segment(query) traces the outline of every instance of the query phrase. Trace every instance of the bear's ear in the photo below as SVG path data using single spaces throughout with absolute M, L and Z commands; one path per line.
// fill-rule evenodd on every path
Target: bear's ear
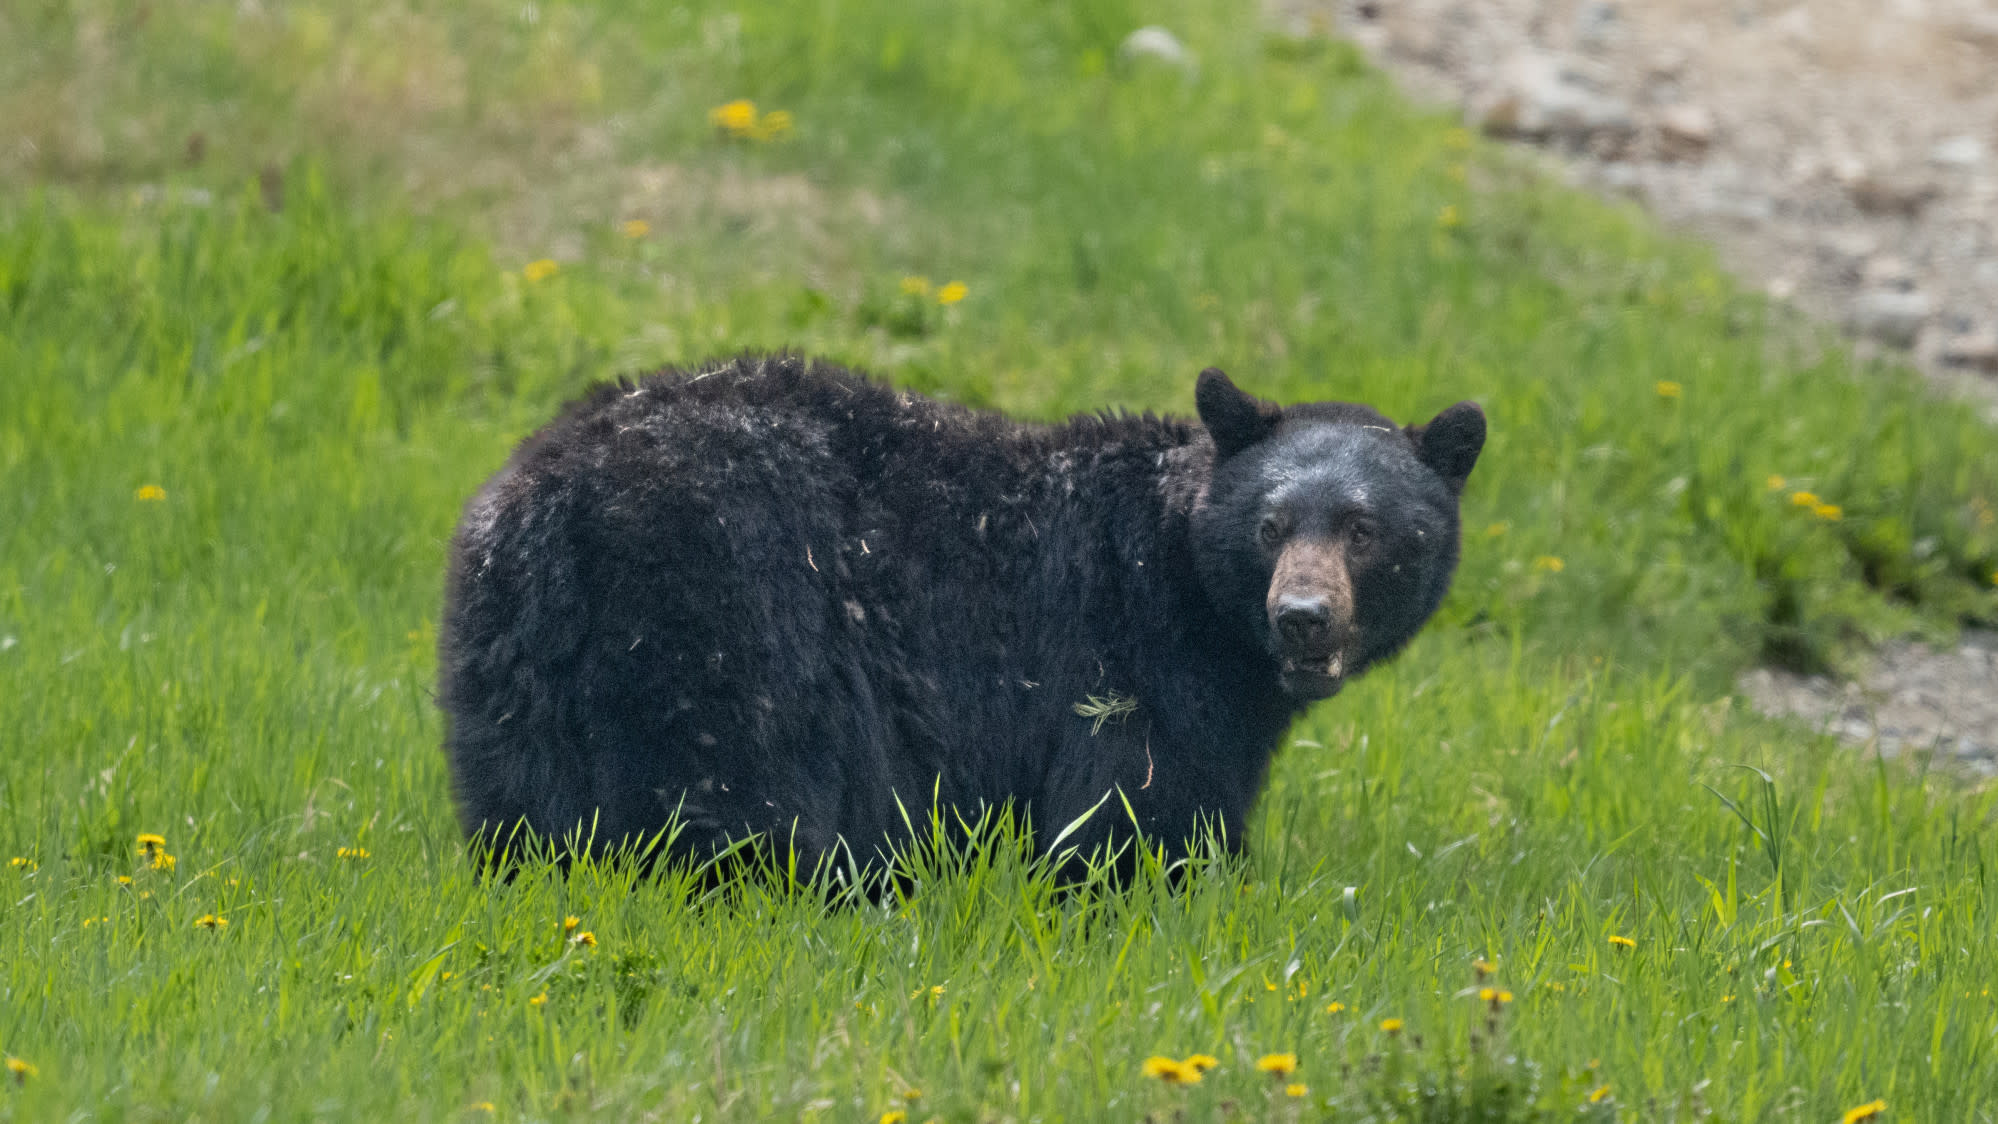
M 1486 418 L 1480 407 L 1473 402 L 1461 402 L 1444 410 L 1425 425 L 1409 426 L 1406 431 L 1421 461 L 1442 477 L 1453 493 L 1460 494 L 1479 456 L 1486 438 Z
M 1281 418 L 1281 406 L 1258 399 L 1240 390 L 1223 371 L 1210 367 L 1201 372 L 1196 383 L 1195 399 L 1199 416 L 1215 444 L 1218 456 L 1225 458 L 1267 437 Z

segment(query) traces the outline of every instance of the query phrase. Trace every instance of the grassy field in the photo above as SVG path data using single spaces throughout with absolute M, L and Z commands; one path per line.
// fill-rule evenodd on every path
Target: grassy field
M 1898 369 L 1863 367 L 1632 214 L 1578 197 L 1397 95 L 1343 45 L 1265 40 L 1234 3 L 889 0 L 770 5 L 604 3 L 160 4 L 34 0 L 0 9 L 0 851 L 0 1119 L 910 1120 L 1833 1120 L 1880 1099 L 1890 1120 L 1998 1121 L 1998 792 L 1756 718 L 1730 699 L 1732 675 L 1756 660 L 1833 667 L 1866 639 L 1998 618 L 1998 439 Z M 1150 875 L 1126 891 L 1061 896 L 1000 834 L 903 902 L 840 909 L 754 886 L 724 897 L 610 868 L 477 881 L 453 825 L 431 692 L 444 545 L 461 502 L 522 436 L 593 378 L 750 347 L 820 352 L 930 392 L 1041 418 L 1098 406 L 1190 410 L 1193 374 L 1211 363 L 1273 398 L 1358 398 L 1411 421 L 1467 396 L 1486 405 L 1494 433 L 1466 497 L 1466 563 L 1445 611 L 1401 661 L 1311 713 L 1279 760 L 1243 866 L 1201 865 L 1177 894 Z M 1151 21 L 1172 25 L 1200 55 L 1194 75 L 1120 62 L 1121 35 Z M 1148 1056 L 1215 1058 L 1197 1085 L 1146 1075 Z

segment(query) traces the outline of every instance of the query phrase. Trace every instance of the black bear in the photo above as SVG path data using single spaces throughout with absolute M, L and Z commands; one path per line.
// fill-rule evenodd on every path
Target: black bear
M 1468 402 L 1407 428 L 1362 405 L 1326 401 L 1284 407 L 1249 396 L 1212 368 L 1195 384 L 1199 420 L 1104 413 L 1033 425 L 904 392 L 823 362 L 786 355 L 742 358 L 597 387 L 528 439 L 469 502 L 453 539 L 440 644 L 440 701 L 460 820 L 481 854 L 525 836 L 603 851 L 679 826 L 670 853 L 698 861 L 749 837 L 787 847 L 803 868 L 872 866 L 930 813 L 1009 807 L 1040 831 L 1038 846 L 1117 792 L 1063 847 L 1100 848 L 1133 820 L 1158 845 L 1181 849 L 1206 824 L 1235 847 L 1281 737 L 1301 710 L 1404 646 L 1443 599 L 1459 556 L 1458 498 L 1486 439 L 1484 414 Z

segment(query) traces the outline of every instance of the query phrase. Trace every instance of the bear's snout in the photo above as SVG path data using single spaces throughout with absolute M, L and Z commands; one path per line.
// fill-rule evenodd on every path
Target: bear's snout
M 1274 653 L 1279 660 L 1283 689 L 1294 697 L 1317 699 L 1335 694 L 1345 679 L 1354 630 L 1352 585 L 1342 547 L 1332 542 L 1308 537 L 1287 544 L 1277 559 L 1266 602 Z
M 1279 601 L 1272 621 L 1284 650 L 1302 655 L 1328 654 L 1336 648 L 1333 617 L 1330 603 L 1327 598 L 1285 595 Z

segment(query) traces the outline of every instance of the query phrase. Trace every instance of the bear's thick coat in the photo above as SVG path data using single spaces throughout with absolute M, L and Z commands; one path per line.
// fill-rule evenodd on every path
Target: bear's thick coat
M 1399 427 L 1366 406 L 1323 402 L 1282 408 L 1241 393 L 1220 371 L 1204 372 L 1195 390 L 1202 420 L 1103 414 L 1033 425 L 900 391 L 818 360 L 748 357 L 597 387 L 525 442 L 468 504 L 453 541 L 439 652 L 446 744 L 462 826 L 483 849 L 525 832 L 554 841 L 579 832 L 598 851 L 651 836 L 677 816 L 674 854 L 698 860 L 752 834 L 795 848 L 801 862 L 872 863 L 936 805 L 966 814 L 1010 804 L 1047 838 L 1117 791 L 1143 831 L 1168 848 L 1182 847 L 1204 824 L 1236 845 L 1284 731 L 1307 704 L 1402 647 L 1441 601 L 1458 557 L 1457 497 L 1485 439 L 1483 414 L 1462 403 L 1423 427 Z M 1112 840 L 1129 817 L 1114 799 L 1070 841 L 1087 848 Z

